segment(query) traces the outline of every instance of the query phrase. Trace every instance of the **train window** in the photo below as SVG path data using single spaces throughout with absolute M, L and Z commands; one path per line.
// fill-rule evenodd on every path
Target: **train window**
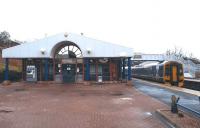
M 183 72 L 181 68 L 180 70 L 180 74 L 183 74 Z
M 134 55 L 134 57 L 132 58 L 137 59 L 141 59 L 142 57 L 142 55 Z
M 180 75 L 183 75 L 183 69 L 181 64 L 180 66 L 180 70 L 179 71 Z
M 159 66 L 158 74 L 161 78 L 163 75 L 163 66 Z
M 165 70 L 165 75 L 168 76 L 170 75 L 170 69 L 169 65 L 166 65 Z
M 153 76 L 156 76 L 157 70 L 156 71 L 156 66 L 153 66 L 152 68 L 152 72 Z

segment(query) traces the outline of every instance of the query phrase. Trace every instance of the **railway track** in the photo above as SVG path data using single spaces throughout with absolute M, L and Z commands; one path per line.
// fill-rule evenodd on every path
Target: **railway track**
M 186 79 L 184 81 L 184 88 L 195 90 L 200 91 L 200 80 Z
M 180 109 L 185 111 L 191 114 L 191 115 L 195 115 L 196 117 L 200 118 L 200 112 L 194 110 L 190 108 L 180 104 L 177 104 Z M 199 105 L 199 107 L 200 107 L 200 106 Z
M 165 103 L 170 106 L 171 104 L 170 100 L 172 95 L 177 95 L 175 96 L 180 97 L 180 99 L 177 105 L 178 105 L 178 108 L 183 111 L 200 119 L 200 97 L 180 91 L 177 91 L 171 90 L 157 86 L 153 85 L 156 83 L 146 82 L 145 82 L 141 80 L 137 79 L 138 80 L 133 81 L 134 87 L 140 91 L 157 99 Z
M 185 79 L 183 84 L 184 86 L 182 87 L 193 90 L 200 91 L 200 80 L 190 79 Z M 154 80 L 144 79 L 142 80 L 152 81 Z M 142 78 L 132 77 L 135 78 L 140 79 Z

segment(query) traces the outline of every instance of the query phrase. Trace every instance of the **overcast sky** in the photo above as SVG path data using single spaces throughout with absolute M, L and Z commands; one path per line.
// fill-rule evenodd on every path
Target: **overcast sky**
M 196 57 L 200 58 L 200 0 L 0 0 L 0 31 L 6 30 L 11 34 L 12 38 L 23 41 L 26 40 L 32 40 L 42 38 L 46 35 L 51 35 L 63 32 L 82 33 L 86 36 L 127 46 L 133 48 L 135 52 L 152 53 L 163 53 L 168 49 L 173 49 L 175 46 L 181 48 L 188 53 L 193 53 Z

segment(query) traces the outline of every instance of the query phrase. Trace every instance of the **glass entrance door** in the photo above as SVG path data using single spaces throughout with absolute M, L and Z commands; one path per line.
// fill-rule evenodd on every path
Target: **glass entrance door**
M 75 81 L 75 66 L 77 65 L 73 64 L 62 64 L 62 71 L 63 83 L 74 83 Z

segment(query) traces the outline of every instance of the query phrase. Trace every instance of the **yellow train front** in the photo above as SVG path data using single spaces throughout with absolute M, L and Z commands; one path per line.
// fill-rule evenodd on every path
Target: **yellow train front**
M 182 63 L 175 61 L 165 61 L 160 63 L 160 62 L 153 61 L 151 62 L 145 62 L 139 65 L 134 66 L 132 69 L 132 71 L 133 77 L 138 78 L 150 80 L 166 83 L 170 83 L 171 85 L 180 86 L 180 87 L 183 86 L 184 78 L 183 71 L 183 67 Z

